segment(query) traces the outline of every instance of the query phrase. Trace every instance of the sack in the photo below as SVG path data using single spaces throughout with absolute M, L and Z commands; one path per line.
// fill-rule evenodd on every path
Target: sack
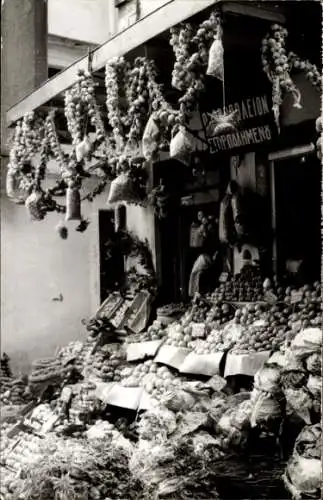
M 25 198 L 21 192 L 19 192 L 19 188 L 18 183 L 15 176 L 12 172 L 8 171 L 7 173 L 6 180 L 6 191 L 8 198 L 18 204 L 20 204 L 24 203 L 25 199 Z
M 39 221 L 44 219 L 44 212 L 42 209 L 42 193 L 39 191 L 35 191 L 29 195 L 25 202 L 26 209 L 29 216 L 32 221 Z
M 212 76 L 222 81 L 224 80 L 224 50 L 220 31 L 215 38 L 210 48 L 209 55 L 207 71 L 206 73 L 208 76 Z
M 155 118 L 155 114 L 152 114 L 149 118 L 144 131 L 142 141 L 143 155 L 146 160 L 150 160 L 158 150 L 158 145 L 159 129 L 156 123 Z
M 121 202 L 125 202 L 130 203 L 138 201 L 138 196 L 135 189 L 133 182 L 127 174 L 123 173 L 116 178 L 111 182 L 110 190 L 107 203 L 109 205 L 115 204 Z
M 90 152 L 91 148 L 91 143 L 87 135 L 86 135 L 82 141 L 78 144 L 77 143 L 76 150 L 75 148 L 77 162 L 81 162 Z
M 79 189 L 74 187 L 68 187 L 66 191 L 66 214 L 65 219 L 66 221 L 77 220 L 81 220 L 81 202 Z
M 189 137 L 187 132 L 183 126 L 172 139 L 170 145 L 170 157 L 177 160 L 181 162 L 187 166 L 189 166 L 191 161 L 191 155 L 193 152 L 193 148 L 192 143 Z

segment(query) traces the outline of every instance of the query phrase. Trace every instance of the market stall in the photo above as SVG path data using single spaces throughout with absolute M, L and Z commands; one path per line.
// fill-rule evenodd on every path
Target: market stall
M 7 193 L 13 201 L 24 204 L 31 219 L 39 222 L 52 210 L 64 215 L 56 230 L 62 239 L 67 239 L 70 221 L 77 221 L 77 231 L 85 231 L 89 222 L 82 217 L 82 201 L 92 199 L 111 181 L 107 202 L 110 210 L 125 206 L 125 216 L 104 246 L 106 253 L 119 255 L 121 280 L 87 322 L 88 340 L 61 347 L 51 359 L 35 360 L 28 378 L 15 381 L 4 358 L 1 368 L 2 385 L 1 398 L 8 414 L 2 422 L 3 446 L 2 470 L 5 480 L 1 486 L 3 499 L 155 499 L 303 498 L 320 496 L 320 438 L 322 319 L 318 256 L 312 252 L 313 266 L 302 266 L 307 243 L 316 246 L 320 230 L 318 205 L 308 197 L 299 235 L 290 227 L 294 240 L 284 235 L 291 219 L 278 194 L 288 182 L 288 169 L 301 180 L 289 190 L 291 209 L 306 177 L 308 192 L 317 181 L 318 162 L 312 147 L 305 148 L 311 175 L 300 169 L 275 165 L 288 138 L 280 113 L 285 96 L 291 99 L 293 112 L 301 109 L 302 94 L 293 79 L 295 69 L 304 72 L 317 96 L 322 79 L 316 66 L 294 52 L 287 52 L 288 29 L 264 19 L 239 19 L 218 9 L 170 30 L 170 44 L 175 62 L 169 74 L 174 92 L 167 100 L 158 76 L 158 65 L 148 57 L 112 59 L 105 67 L 106 117 L 97 102 L 95 76 L 90 72 L 80 71 L 77 83 L 65 92 L 64 110 L 73 150 L 68 156 L 62 151 L 54 115 L 28 114 L 16 126 L 7 179 Z M 146 242 L 127 226 L 133 205 L 154 216 Z M 50 188 L 45 185 L 47 162 L 53 156 L 60 168 L 60 180 Z M 84 194 L 83 180 L 95 170 L 100 181 L 95 190 Z M 306 116 L 309 131 L 318 115 Z M 297 36 L 291 16 L 291 42 Z M 314 225 L 306 223 L 316 213 Z M 248 82 L 239 76 L 248 73 Z M 320 198 L 318 188 L 312 198 Z

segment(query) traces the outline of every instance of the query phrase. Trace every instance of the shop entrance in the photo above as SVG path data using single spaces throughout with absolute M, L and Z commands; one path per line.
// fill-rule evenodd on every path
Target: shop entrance
M 320 228 L 321 206 L 321 168 L 320 163 L 314 154 L 309 154 L 303 157 L 296 157 L 284 159 L 275 162 L 274 166 L 276 209 L 277 263 L 277 270 L 280 276 L 286 273 L 286 262 L 290 260 L 302 262 L 300 276 L 303 281 L 309 283 L 320 279 L 321 239 Z
M 189 281 L 192 268 L 196 260 L 202 252 L 206 252 L 211 258 L 219 248 L 218 237 L 218 227 L 219 203 L 215 202 L 205 204 L 182 207 L 179 217 L 180 251 L 180 267 L 178 271 L 180 275 L 180 287 L 182 298 L 185 301 L 189 299 L 188 290 Z M 215 232 L 206 240 L 206 245 L 202 247 L 193 245 L 192 239 L 192 226 L 194 223 L 198 223 L 198 215 L 201 211 L 206 217 L 210 216 L 215 218 Z M 214 289 L 216 285 L 215 281 L 216 277 L 215 276 L 213 281 L 213 275 L 216 269 L 212 269 L 207 277 L 210 282 L 210 286 Z
M 110 293 L 116 289 L 119 289 L 123 282 L 125 273 L 124 258 L 117 244 L 117 237 L 115 229 L 115 213 L 111 210 L 99 210 L 99 234 L 100 256 L 100 295 L 101 303 L 107 298 Z

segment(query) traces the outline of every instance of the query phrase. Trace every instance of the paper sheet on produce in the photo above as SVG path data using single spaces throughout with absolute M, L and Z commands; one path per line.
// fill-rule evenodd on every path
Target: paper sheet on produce
M 256 373 L 270 357 L 270 351 L 264 351 L 264 352 L 245 354 L 240 355 L 236 354 L 228 354 L 226 361 L 224 377 L 230 376 L 239 375 L 254 376 Z
M 154 357 L 156 354 L 159 348 L 162 344 L 164 340 L 157 340 L 153 341 L 150 341 L 138 343 L 132 343 L 127 346 L 127 361 L 134 361 L 143 359 L 147 357 Z
M 116 384 L 115 382 L 110 382 L 104 383 L 106 382 L 101 382 L 96 384 L 95 395 L 99 400 L 104 402 L 107 403 L 107 401 L 109 394 L 111 390 Z
M 277 351 L 268 359 L 267 363 L 270 364 L 275 364 L 279 366 L 283 367 L 286 365 L 286 361 L 285 354 L 281 352 Z
M 220 368 L 220 363 L 224 355 L 223 351 L 218 353 L 208 354 L 202 354 L 190 353 L 185 359 L 180 368 L 180 373 L 194 374 L 198 374 L 202 375 L 211 376 L 219 374 Z
M 154 399 L 144 390 L 141 397 L 139 405 L 138 410 L 150 410 L 154 408 Z
M 188 349 L 175 347 L 175 346 L 164 345 L 160 349 L 154 361 L 158 363 L 161 363 L 169 366 L 179 370 L 185 359 L 190 352 Z
M 128 409 L 133 410 L 138 410 L 140 401 L 143 393 L 143 388 L 124 387 L 116 383 L 111 389 L 108 395 L 106 403 L 110 405 Z

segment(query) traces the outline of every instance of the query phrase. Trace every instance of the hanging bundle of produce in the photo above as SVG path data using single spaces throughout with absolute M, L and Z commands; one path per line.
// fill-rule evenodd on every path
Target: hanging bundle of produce
M 207 126 L 207 135 L 211 137 L 222 134 L 233 132 L 236 128 L 236 112 L 229 113 L 229 114 L 224 111 L 222 112 L 217 111 L 212 113 L 208 113 L 209 118 L 209 122 Z
M 76 149 L 76 158 L 78 162 L 80 162 L 89 155 L 89 154 L 91 150 L 91 144 L 88 135 L 85 135 L 82 141 L 77 144 Z
M 143 154 L 146 160 L 150 160 L 158 150 L 158 140 L 160 132 L 156 122 L 156 115 L 153 113 L 149 118 L 145 128 L 142 140 Z
M 311 63 L 309 60 L 303 60 L 293 52 L 288 53 L 288 61 L 290 65 L 291 69 L 300 70 L 304 72 L 306 77 L 317 90 L 321 93 L 321 87 L 322 77 L 316 65 Z
M 322 433 L 320 424 L 306 426 L 300 433 L 295 442 L 293 454 L 288 463 L 283 477 L 286 489 L 290 492 L 294 500 L 300 500 L 303 498 L 321 498 L 322 486 L 321 473 L 322 475 L 321 452 Z
M 227 244 L 234 244 L 238 239 L 242 237 L 244 233 L 242 209 L 241 204 L 241 197 L 239 193 L 237 184 L 233 181 L 229 183 L 225 196 L 220 205 L 219 230 L 219 238 L 222 243 Z
M 210 48 L 209 53 L 209 57 L 207 70 L 206 74 L 210 76 L 214 77 L 222 81 L 224 80 L 224 51 L 222 39 L 222 29 L 219 24 L 218 31 L 214 38 L 214 40 Z
M 104 125 L 95 96 L 95 90 L 96 84 L 91 74 L 82 70 L 78 71 L 78 80 L 72 88 L 65 92 L 65 114 L 68 130 L 71 135 L 73 144 L 76 152 L 77 161 L 80 162 L 86 158 L 90 153 L 93 147 L 87 134 L 89 126 L 93 127 L 95 131 L 95 141 L 101 143 L 104 139 L 106 135 Z
M 129 174 L 123 171 L 120 175 L 113 180 L 111 184 L 107 202 L 109 206 L 124 202 L 127 203 L 134 203 L 138 202 L 138 195 L 135 189 L 134 184 Z
M 175 57 L 175 62 L 172 77 L 172 86 L 185 94 L 179 99 L 180 107 L 178 119 L 180 124 L 188 123 L 196 106 L 199 97 L 205 86 L 205 77 L 208 64 L 209 54 L 209 48 L 211 44 L 218 32 L 219 24 L 219 17 L 217 13 L 213 12 L 210 17 L 196 28 L 190 24 L 181 25 L 172 29 L 170 43 L 173 49 Z
M 35 170 L 31 162 L 33 158 L 41 148 L 42 141 L 44 140 L 44 122 L 32 112 L 26 114 L 21 121 L 17 122 L 12 146 L 10 150 L 6 184 L 7 194 L 10 199 L 17 203 L 24 203 L 34 184 Z
M 153 206 L 155 211 L 155 215 L 160 219 L 166 218 L 169 214 L 170 209 L 171 205 L 171 199 L 172 199 L 171 195 L 168 191 L 168 188 L 164 185 L 162 179 L 159 185 L 151 191 L 148 197 L 149 203 Z
M 34 221 L 39 221 L 44 219 L 45 215 L 45 213 L 42 206 L 43 196 L 41 191 L 35 189 L 27 198 L 25 202 L 25 206 L 28 214 L 31 220 Z
M 68 186 L 66 190 L 66 215 L 65 217 L 66 221 L 81 220 L 81 201 L 79 188 L 75 182 L 69 180 Z
M 289 32 L 284 28 L 277 24 L 271 26 L 270 31 L 262 41 L 262 59 L 263 69 L 272 83 L 273 87 L 272 92 L 273 108 L 276 124 L 279 131 L 280 125 L 279 119 L 280 115 L 280 107 L 283 101 L 284 93 L 290 93 L 293 97 L 294 101 L 293 106 L 296 108 L 301 108 L 301 95 L 299 90 L 294 83 L 290 75 L 291 69 L 286 50 L 286 40 Z
M 192 139 L 189 135 L 189 133 L 182 125 L 172 138 L 170 145 L 170 157 L 179 161 L 185 165 L 189 166 L 191 162 L 191 156 L 193 152 L 193 148 Z

